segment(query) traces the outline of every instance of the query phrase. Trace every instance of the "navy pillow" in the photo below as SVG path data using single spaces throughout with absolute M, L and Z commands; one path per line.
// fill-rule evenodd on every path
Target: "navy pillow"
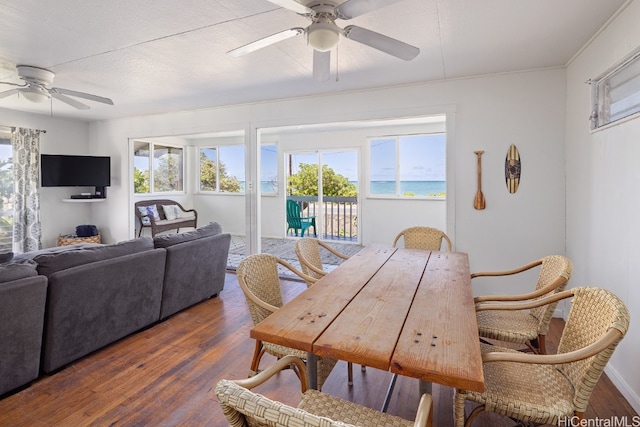
M 14 255 L 14 253 L 12 252 L 3 252 L 5 253 L 0 253 L 0 264 L 6 263 L 11 261 L 13 259 Z
M 76 227 L 76 235 L 79 237 L 89 237 L 96 236 L 98 235 L 98 231 L 96 226 L 94 225 L 80 225 Z

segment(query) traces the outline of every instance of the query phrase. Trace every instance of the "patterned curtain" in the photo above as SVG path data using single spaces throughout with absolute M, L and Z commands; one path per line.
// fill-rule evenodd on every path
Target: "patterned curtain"
M 16 128 L 12 135 L 14 183 L 14 197 L 13 252 L 20 253 L 41 249 L 40 199 L 38 190 L 39 172 L 40 130 Z

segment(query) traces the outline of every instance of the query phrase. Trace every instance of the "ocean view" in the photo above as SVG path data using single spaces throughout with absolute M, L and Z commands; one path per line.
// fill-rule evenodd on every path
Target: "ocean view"
M 446 192 L 446 181 L 400 181 L 400 195 L 411 194 L 418 196 L 425 196 L 437 194 L 441 194 Z M 395 181 L 372 181 L 370 184 L 370 193 L 373 195 L 395 194 Z
M 425 196 L 437 194 L 442 194 L 446 192 L 446 181 L 400 181 L 400 194 L 412 194 L 416 196 Z M 370 193 L 373 195 L 386 195 L 395 194 L 395 182 L 391 181 L 372 181 L 370 185 Z M 273 193 L 277 191 L 277 183 L 270 181 L 261 181 L 261 193 Z M 244 182 L 241 182 L 242 188 L 244 192 Z M 351 182 L 357 185 L 356 180 Z

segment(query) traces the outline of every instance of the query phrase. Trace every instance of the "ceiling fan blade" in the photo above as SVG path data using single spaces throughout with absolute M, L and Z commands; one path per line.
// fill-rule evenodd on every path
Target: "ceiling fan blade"
M 354 18 L 383 7 L 403 0 L 348 0 L 334 8 L 338 18 L 346 20 Z
M 314 14 L 314 11 L 305 5 L 304 5 L 293 0 L 267 0 L 272 3 L 284 8 L 288 9 L 300 14 Z
M 94 101 L 110 105 L 115 105 L 111 99 L 95 95 L 62 88 L 55 87 L 50 89 L 50 93 L 53 95 L 55 93 L 59 94 L 72 96 Z
M 82 110 L 87 110 L 91 108 L 87 105 L 69 97 L 57 92 L 51 91 L 51 96 L 56 99 L 69 105 L 77 109 Z
M 314 49 L 313 64 L 313 78 L 318 81 L 325 81 L 329 80 L 330 74 L 330 51 L 322 52 Z
M 421 52 L 418 48 L 393 38 L 381 34 L 361 27 L 353 26 L 347 26 L 344 30 L 344 36 L 350 39 L 366 45 L 396 57 L 408 61 L 413 59 Z
M 8 82 L 1 82 L 0 80 L 0 84 L 10 85 L 12 86 L 21 87 L 25 87 L 28 85 L 24 84 L 19 84 Z
M 12 95 L 17 94 L 20 92 L 20 89 L 16 88 L 1 92 L 0 93 L 0 99 L 3 98 L 8 97 Z
M 287 39 L 300 35 L 304 33 L 304 28 L 296 27 L 268 36 L 227 52 L 231 57 L 238 57 L 255 51 Z

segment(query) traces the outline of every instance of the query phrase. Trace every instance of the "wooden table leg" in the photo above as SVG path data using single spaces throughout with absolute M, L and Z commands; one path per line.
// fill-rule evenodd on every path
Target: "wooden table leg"
M 307 371 L 307 375 L 309 383 L 309 388 L 318 390 L 317 371 L 317 357 L 315 354 L 308 352 L 307 355 L 307 366 L 306 364 Z

